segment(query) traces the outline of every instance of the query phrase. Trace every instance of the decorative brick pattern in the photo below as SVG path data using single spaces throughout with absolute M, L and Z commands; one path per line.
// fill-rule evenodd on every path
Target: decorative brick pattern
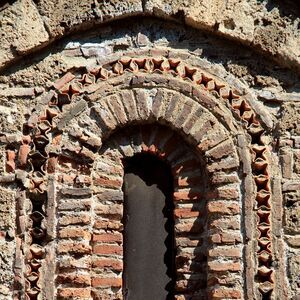
M 128 124 L 158 122 L 170 126 L 180 133 L 202 158 L 208 175 L 211 179 L 210 185 L 223 185 L 224 189 L 212 189 L 207 207 L 208 217 L 208 229 L 211 234 L 212 248 L 222 252 L 227 240 L 225 230 L 234 230 L 231 241 L 239 244 L 240 220 L 240 197 L 236 174 L 239 162 L 234 144 L 227 130 L 235 133 L 237 127 L 235 119 L 243 124 L 251 138 L 252 166 L 252 175 L 257 188 L 256 194 L 258 242 L 256 280 L 260 292 L 265 300 L 270 298 L 274 287 L 273 252 L 271 236 L 271 191 L 268 164 L 268 152 L 264 137 L 264 130 L 257 117 L 245 98 L 237 94 L 225 84 L 202 70 L 186 65 L 178 59 L 161 57 L 147 58 L 134 58 L 124 57 L 119 60 L 91 70 L 79 78 L 69 75 L 54 83 L 55 92 L 51 91 L 44 95 L 44 101 L 49 104 L 37 112 L 36 117 L 32 117 L 25 127 L 22 148 L 16 156 L 8 149 L 6 166 L 8 172 L 14 172 L 16 162 L 19 173 L 26 169 L 30 170 L 27 177 L 20 177 L 27 191 L 25 202 L 32 203 L 33 209 L 20 229 L 28 270 L 25 280 L 32 281 L 25 286 L 28 297 L 36 297 L 40 292 L 42 287 L 37 280 L 41 267 L 35 270 L 35 276 L 31 276 L 33 270 L 31 253 L 32 249 L 47 245 L 46 221 L 50 221 L 51 216 L 45 217 L 45 206 L 49 201 L 48 174 L 53 173 L 58 174 L 58 182 L 78 186 L 78 190 L 61 191 L 66 207 L 58 216 L 60 231 L 73 238 L 83 238 L 84 243 L 75 243 L 82 256 L 89 255 L 98 248 L 92 247 L 89 235 L 72 230 L 68 233 L 65 228 L 82 223 L 86 226 L 90 226 L 89 211 L 96 208 L 87 206 L 86 217 L 68 214 L 68 196 L 84 197 L 98 194 L 106 200 L 122 201 L 122 194 L 115 192 L 122 182 L 121 178 L 113 178 L 104 173 L 93 179 L 96 184 L 90 182 L 90 175 L 102 144 L 118 128 Z M 224 262 L 220 262 L 214 255 L 208 257 L 208 282 L 214 282 L 209 288 L 212 292 L 211 297 L 218 299 L 223 297 L 238 298 L 242 290 L 242 276 L 237 276 L 238 280 L 231 284 L 236 286 L 238 290 L 225 288 L 228 283 L 222 280 L 224 270 L 230 273 L 241 272 L 243 267 L 235 256 L 226 256 L 226 249 L 223 255 Z M 99 205 L 102 215 L 117 215 L 116 219 L 95 219 L 93 227 L 98 229 L 123 230 L 119 219 L 121 214 L 116 206 L 114 214 Z M 166 142 L 160 155 L 163 158 L 175 159 L 183 155 L 180 148 Z M 124 145 L 124 141 L 120 141 L 120 152 L 125 157 L 145 150 L 149 146 L 139 142 L 133 147 Z M 60 297 L 78 297 L 86 297 L 87 289 L 83 290 L 72 288 L 57 290 Z M 91 281 L 93 287 L 110 285 L 118 288 L 121 282 L 99 277 Z M 63 238 L 59 242 L 58 253 L 67 253 L 74 250 L 74 242 L 63 243 Z M 180 188 L 174 196 L 174 201 L 189 200 L 182 188 L 186 184 L 182 178 L 179 183 Z M 180 223 L 176 224 L 176 230 L 187 232 L 192 230 L 191 226 L 180 216 Z M 142 137 L 142 141 L 154 141 L 158 136 L 151 133 L 149 137 Z M 233 115 L 224 115 L 226 105 L 230 106 Z M 122 173 L 114 164 L 106 166 L 109 173 L 116 168 Z M 193 199 L 201 199 L 201 195 L 197 192 L 189 196 Z M 156 144 L 152 143 L 149 151 L 157 153 Z M 121 255 L 120 249 L 104 251 L 115 251 L 113 255 Z M 186 283 L 182 281 L 179 289 L 186 289 Z M 115 90 L 115 94 L 104 96 L 110 90 Z M 224 290 L 213 288 L 214 284 L 218 287 L 224 285 Z M 226 219 L 230 216 L 230 225 L 226 226 Z M 181 216 L 187 211 L 176 211 Z M 125 89 L 129 82 L 131 90 Z M 99 251 L 103 254 L 103 247 Z M 106 190 L 101 191 L 105 185 Z

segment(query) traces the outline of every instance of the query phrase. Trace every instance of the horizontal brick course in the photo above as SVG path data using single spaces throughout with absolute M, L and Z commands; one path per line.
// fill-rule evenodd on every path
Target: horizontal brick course
M 87 230 L 89 229 L 78 228 L 74 228 L 66 227 L 59 230 L 58 234 L 60 238 L 82 238 L 86 240 L 90 240 L 91 238 L 91 233 Z
M 123 260 L 120 260 L 108 258 L 92 258 L 92 266 L 95 268 L 105 268 L 114 270 L 118 271 L 122 271 L 123 269 Z
M 62 273 L 57 276 L 57 282 L 60 284 L 69 284 L 67 283 L 73 284 L 77 286 L 87 286 L 91 285 L 91 279 L 89 274 L 67 274 Z
M 90 254 L 92 250 L 90 245 L 86 244 L 87 243 L 75 242 L 59 242 L 57 246 L 57 252 L 60 254 L 68 254 L 66 253 L 82 255 L 85 254 Z
M 239 203 L 231 203 L 220 201 L 211 201 L 213 202 L 209 202 L 207 206 L 208 212 L 214 214 L 214 213 L 230 215 L 234 215 L 239 214 L 240 210 L 240 206 Z
M 93 252 L 94 254 L 103 255 L 122 255 L 123 253 L 123 247 L 121 246 L 115 245 L 99 244 L 95 244 L 93 247 Z
M 212 300 L 213 299 L 242 299 L 242 295 L 240 290 L 230 289 L 218 288 L 220 289 L 214 289 L 209 293 Z
M 222 272 L 231 271 L 235 272 L 240 271 L 242 270 L 241 263 L 239 262 L 224 262 L 210 261 L 209 263 L 208 261 L 208 266 L 211 271 Z
M 241 257 L 241 249 L 239 248 L 229 248 L 219 247 L 217 248 L 211 249 L 208 251 L 208 255 L 211 257 Z
M 121 287 L 122 285 L 122 278 L 109 278 L 99 277 L 95 277 L 93 278 L 92 279 L 92 286 L 95 287 Z
M 65 226 L 68 225 L 87 224 L 89 224 L 91 219 L 91 217 L 89 213 L 79 213 L 75 214 L 71 214 L 67 215 L 68 214 L 63 215 L 58 218 L 59 225 Z
M 123 235 L 121 233 L 117 232 L 112 232 L 114 233 L 108 233 L 96 234 L 94 233 L 92 238 L 93 242 L 104 242 L 108 243 L 113 242 L 122 243 L 123 239 Z
M 58 288 L 57 295 L 62 299 L 90 299 L 91 294 L 90 289 L 86 288 L 69 288 L 65 287 L 67 288 Z

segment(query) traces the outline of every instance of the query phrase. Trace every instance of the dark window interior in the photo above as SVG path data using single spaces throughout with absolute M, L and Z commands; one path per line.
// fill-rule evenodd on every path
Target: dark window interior
M 129 300 L 161 300 L 165 299 L 169 300 L 174 299 L 175 271 L 174 225 L 173 212 L 173 179 L 170 168 L 167 164 L 161 161 L 153 156 L 145 154 L 140 154 L 128 159 L 124 163 L 125 169 L 124 184 L 123 188 L 125 197 L 124 210 L 124 264 L 123 287 L 124 299 Z

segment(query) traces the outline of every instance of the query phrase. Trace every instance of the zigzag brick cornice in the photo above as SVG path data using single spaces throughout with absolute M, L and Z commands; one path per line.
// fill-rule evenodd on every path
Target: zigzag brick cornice
M 25 277 L 25 288 L 27 296 L 31 299 L 38 297 L 41 289 L 38 278 L 44 255 L 44 246 L 51 235 L 45 225 L 45 203 L 49 201 L 49 195 L 50 174 L 54 172 L 58 154 L 62 151 L 61 146 L 61 132 L 67 128 L 72 119 L 106 95 L 115 93 L 115 88 L 124 94 L 127 87 L 135 88 L 146 87 L 166 88 L 177 91 L 194 99 L 220 120 L 227 130 L 237 133 L 238 124 L 234 119 L 241 122 L 251 138 L 250 148 L 252 155 L 252 179 L 256 184 L 255 199 L 255 229 L 258 231 L 255 256 L 257 260 L 254 267 L 254 274 L 249 271 L 252 279 L 247 278 L 248 285 L 255 284 L 264 299 L 271 299 L 275 285 L 275 272 L 273 266 L 274 257 L 272 239 L 271 213 L 272 209 L 268 147 L 264 138 L 265 130 L 258 117 L 245 98 L 227 85 L 208 73 L 198 68 L 186 64 L 179 59 L 159 57 L 124 57 L 116 61 L 111 62 L 83 73 L 79 71 L 68 73 L 54 83 L 52 90 L 45 94 L 24 128 L 24 134 L 19 151 L 16 158 L 12 150 L 7 151 L 7 171 L 15 172 L 15 161 L 17 161 L 18 173 L 26 190 L 26 194 L 21 192 L 18 201 L 18 217 L 19 221 L 24 215 L 24 197 L 29 198 L 35 210 L 30 213 L 30 221 L 26 229 L 20 224 L 18 231 L 19 236 L 24 248 L 26 264 L 31 266 Z M 81 133 L 74 136 L 85 146 L 80 149 L 64 149 L 76 153 L 82 158 L 83 164 L 89 165 L 94 160 L 94 154 L 102 145 L 101 139 Z M 115 130 L 114 121 L 107 115 L 102 115 L 99 109 L 98 116 L 102 121 L 106 130 L 101 133 L 104 140 Z M 116 107 L 107 110 L 116 114 L 120 125 L 122 125 L 121 111 Z M 223 106 L 227 107 L 232 110 L 233 117 L 229 117 L 224 114 Z M 29 175 L 21 177 L 22 170 L 27 170 Z M 199 142 L 196 137 L 192 137 L 193 143 Z M 19 284 L 24 285 L 23 279 Z M 23 274 L 18 274 L 21 279 Z M 94 109 L 97 114 L 97 106 Z

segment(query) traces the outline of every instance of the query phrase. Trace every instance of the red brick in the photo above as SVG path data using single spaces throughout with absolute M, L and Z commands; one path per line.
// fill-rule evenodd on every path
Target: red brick
M 200 176 L 198 177 L 187 176 L 183 177 L 175 178 L 174 182 L 175 186 L 180 187 L 198 186 L 201 186 L 199 185 L 203 184 L 202 178 Z
M 186 247 L 194 247 L 198 246 L 202 244 L 202 240 L 201 238 L 193 239 L 182 237 L 177 237 L 176 240 L 176 244 L 177 246 Z
M 218 244 L 222 243 L 227 244 L 234 244 L 239 243 L 241 242 L 241 238 L 240 234 L 230 233 L 223 232 L 225 233 L 212 234 L 210 237 L 211 241 L 214 243 Z
M 112 221 L 100 219 L 95 221 L 94 228 L 98 229 L 113 230 L 123 230 L 123 224 L 119 221 Z
M 220 201 L 211 201 L 213 202 L 209 202 L 207 206 L 207 209 L 209 213 L 217 213 L 225 215 L 235 215 L 240 213 L 240 207 L 238 203 L 231 203 Z
M 217 172 L 213 174 L 212 173 L 211 182 L 214 184 L 219 184 L 232 183 L 239 182 L 239 179 L 237 175 L 235 174 L 227 174 L 225 173 Z
M 59 274 L 57 277 L 57 282 L 60 284 L 65 284 L 69 283 L 73 285 L 88 286 L 91 284 L 91 280 L 90 275 L 84 274 L 71 274 L 65 273 L 67 274 Z
M 240 262 L 222 262 L 210 261 L 212 262 L 208 262 L 208 266 L 211 271 L 221 272 L 232 271 L 234 272 L 241 271 L 241 266 Z
M 63 299 L 90 299 L 91 295 L 90 289 L 88 288 L 58 288 L 57 294 L 58 296 L 59 297 Z
M 203 214 L 199 211 L 192 210 L 194 209 L 192 208 L 179 208 L 174 210 L 174 216 L 178 218 L 183 218 L 198 217 L 202 215 Z
M 206 199 L 215 199 L 222 200 L 220 199 L 232 200 L 239 199 L 239 191 L 236 189 L 238 188 L 227 187 L 229 188 L 220 188 L 216 190 L 209 192 L 206 193 Z
M 197 147 L 201 152 L 206 151 L 211 148 L 215 146 L 219 143 L 223 141 L 228 138 L 223 131 L 216 131 L 212 132 L 199 143 Z
M 114 245 L 97 244 L 93 246 L 93 253 L 101 255 L 122 255 L 123 253 L 123 248 L 122 246 Z
M 121 204 L 96 204 L 94 208 L 94 210 L 98 216 L 99 215 L 105 217 L 107 216 L 110 220 L 114 219 L 119 220 L 121 220 L 123 216 L 123 205 Z
M 82 238 L 86 240 L 90 240 L 91 238 L 91 233 L 85 229 L 81 228 L 74 228 L 66 227 L 59 230 L 59 237 L 62 238 Z
M 93 178 L 93 184 L 96 186 L 100 186 L 104 188 L 113 188 L 117 189 L 121 187 L 123 183 L 122 180 L 118 179 L 112 179 L 104 177 L 96 176 L 98 177 Z
M 232 289 L 217 288 L 219 289 L 212 289 L 214 290 L 210 291 L 210 295 L 211 299 L 241 299 L 242 297 L 241 291 Z
M 93 234 L 93 241 L 96 242 L 113 242 L 122 243 L 123 239 L 123 235 L 122 234 L 118 232 L 113 232 L 115 233 L 109 233 L 97 234 Z
M 85 224 L 89 224 L 90 222 L 90 215 L 87 213 L 78 213 L 75 215 L 64 215 L 59 217 L 58 220 L 59 224 L 62 225 L 68 225 Z
M 180 191 L 174 192 L 173 196 L 175 201 L 190 201 L 195 200 L 197 201 L 203 199 L 203 193 L 197 191 L 187 190 L 189 191 L 182 190 L 178 190 Z
M 59 242 L 57 248 L 57 252 L 61 254 L 71 253 L 76 254 L 80 254 L 80 255 L 84 254 L 88 254 L 91 253 L 91 246 L 83 243 L 77 242 Z
M 231 140 L 228 139 L 221 143 L 216 146 L 210 150 L 209 149 L 206 153 L 206 157 L 207 156 L 214 159 L 219 159 L 225 156 L 227 156 L 233 153 L 234 153 L 234 147 Z M 199 148 L 199 145 L 198 146 Z
M 214 172 L 222 170 L 237 169 L 237 166 L 238 168 L 240 164 L 239 161 L 236 156 L 232 156 L 234 157 L 227 157 L 217 162 L 215 162 L 207 164 L 207 171 L 210 173 L 214 173 Z
M 211 257 L 241 257 L 241 249 L 239 248 L 224 248 L 216 247 L 218 248 L 211 249 L 208 251 L 208 255 Z
M 220 229 L 221 231 L 229 229 L 233 229 L 238 230 L 240 229 L 240 221 L 237 219 L 233 219 L 232 217 L 227 219 L 221 218 L 223 219 L 217 219 L 210 222 L 209 227 L 211 229 Z
M 189 222 L 181 223 L 176 224 L 175 227 L 175 231 L 179 233 L 185 232 L 194 233 L 199 233 L 203 231 L 204 227 L 203 221 L 201 220 L 193 219 Z
M 99 277 L 96 277 L 92 278 L 92 286 L 95 287 L 122 287 L 122 278 L 107 278 Z
M 57 80 L 55 82 L 53 85 L 55 88 L 59 90 L 60 89 L 67 83 L 74 79 L 75 77 L 75 75 L 70 72 L 67 72 L 66 74 Z
M 123 261 L 121 260 L 112 259 L 108 258 L 96 258 L 98 259 L 93 259 L 92 263 L 93 267 L 100 268 L 106 268 L 118 271 L 122 271 L 123 269 Z

